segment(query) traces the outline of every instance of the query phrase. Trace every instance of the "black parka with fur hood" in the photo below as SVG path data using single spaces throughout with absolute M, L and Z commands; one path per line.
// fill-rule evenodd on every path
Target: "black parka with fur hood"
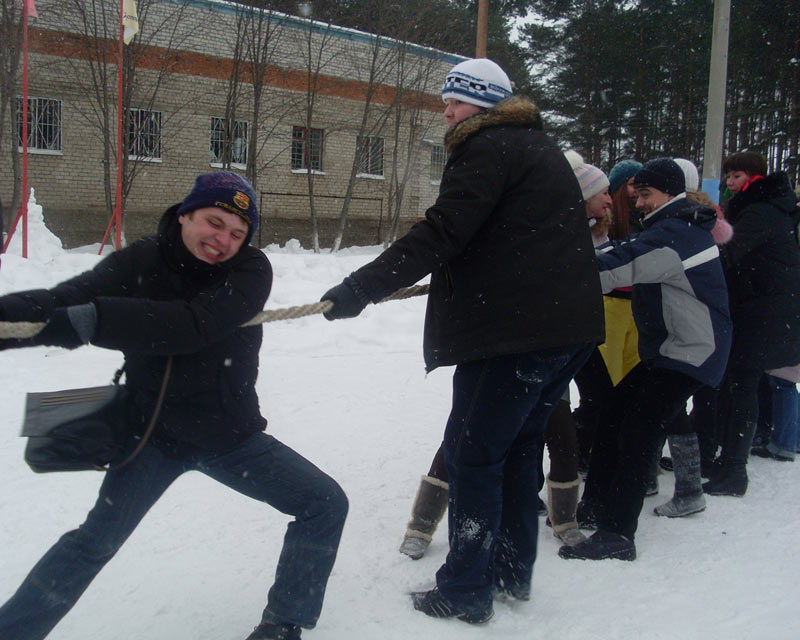
M 441 182 L 439 197 L 423 219 L 377 258 L 352 274 L 373 302 L 432 273 L 425 325 L 424 353 L 427 370 L 502 355 L 539 350 L 581 342 L 604 341 L 604 318 L 600 284 L 580 187 L 564 155 L 542 129 L 542 120 L 537 106 L 522 97 L 510 97 L 490 109 L 463 120 L 447 132 L 444 142 L 449 155 Z

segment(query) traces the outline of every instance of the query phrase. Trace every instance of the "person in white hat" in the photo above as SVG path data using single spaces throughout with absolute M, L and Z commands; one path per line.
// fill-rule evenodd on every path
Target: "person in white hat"
M 443 440 L 444 461 L 449 481 L 449 554 L 437 573 L 435 589 L 412 594 L 413 607 L 429 616 L 481 623 L 493 616 L 493 594 L 498 591 L 519 600 L 528 600 L 538 533 L 537 483 L 539 445 L 550 413 L 604 331 L 599 278 L 579 184 L 561 150 L 544 132 L 539 109 L 530 100 L 512 95 L 512 86 L 502 68 L 487 59 L 460 62 L 446 76 L 442 90 L 448 131 L 444 140 L 449 154 L 437 199 L 417 225 L 370 263 L 362 267 L 321 297 L 335 305 L 325 316 L 331 320 L 358 316 L 366 306 L 431 274 L 423 350 L 428 370 L 455 364 L 453 403 Z

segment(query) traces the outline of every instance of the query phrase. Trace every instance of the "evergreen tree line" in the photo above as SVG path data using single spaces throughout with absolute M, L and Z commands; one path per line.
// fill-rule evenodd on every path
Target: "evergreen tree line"
M 535 95 L 560 140 L 582 152 L 586 160 L 608 168 L 626 156 L 644 160 L 663 155 L 688 158 L 702 165 L 714 5 L 713 0 L 537 0 L 529 4 L 540 18 L 525 27 L 520 38 L 527 49 Z M 724 154 L 750 149 L 766 155 L 771 170 L 785 169 L 797 181 L 800 135 L 800 4 L 795 0 L 732 0 L 731 4 L 724 140 Z
M 550 132 L 566 147 L 578 149 L 588 161 L 608 168 L 623 158 L 647 159 L 661 155 L 690 158 L 701 167 L 703 161 L 714 0 L 490 0 L 488 56 L 506 69 L 518 93 L 529 94 L 543 110 Z M 747 149 L 759 151 L 767 157 L 771 170 L 785 169 L 797 181 L 800 147 L 800 4 L 795 0 L 731 0 L 724 154 Z M 373 32 L 376 24 L 398 24 L 394 21 L 380 20 L 375 12 L 397 11 L 405 30 L 413 24 L 413 41 L 466 56 L 474 56 L 478 0 L 415 0 L 369 3 L 358 0 L 312 0 L 314 17 Z M 512 37 L 514 20 L 525 18 L 517 38 Z M 282 9 L 295 13 L 297 3 L 286 1 Z

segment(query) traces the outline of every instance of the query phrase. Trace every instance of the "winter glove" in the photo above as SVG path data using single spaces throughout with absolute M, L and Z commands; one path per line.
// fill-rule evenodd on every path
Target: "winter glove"
M 327 300 L 333 302 L 334 306 L 331 310 L 323 314 L 326 319 L 330 321 L 337 319 L 341 319 L 350 318 L 358 316 L 369 303 L 370 300 L 358 281 L 353 276 L 349 276 L 344 279 L 342 283 L 330 289 L 321 297 L 321 301 Z
M 91 303 L 87 304 L 58 308 L 52 315 L 43 329 L 33 339 L 36 345 L 58 346 L 69 349 L 73 349 L 88 343 L 94 335 L 97 322 L 97 314 L 95 305 Z

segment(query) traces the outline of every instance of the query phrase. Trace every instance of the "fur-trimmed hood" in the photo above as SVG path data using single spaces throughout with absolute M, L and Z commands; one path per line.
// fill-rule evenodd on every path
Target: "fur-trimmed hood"
M 513 96 L 498 102 L 494 107 L 476 114 L 461 121 L 448 131 L 444 139 L 445 148 L 449 154 L 454 148 L 479 131 L 488 127 L 507 125 L 524 126 L 539 130 L 544 129 L 539 107 L 525 97 Z

